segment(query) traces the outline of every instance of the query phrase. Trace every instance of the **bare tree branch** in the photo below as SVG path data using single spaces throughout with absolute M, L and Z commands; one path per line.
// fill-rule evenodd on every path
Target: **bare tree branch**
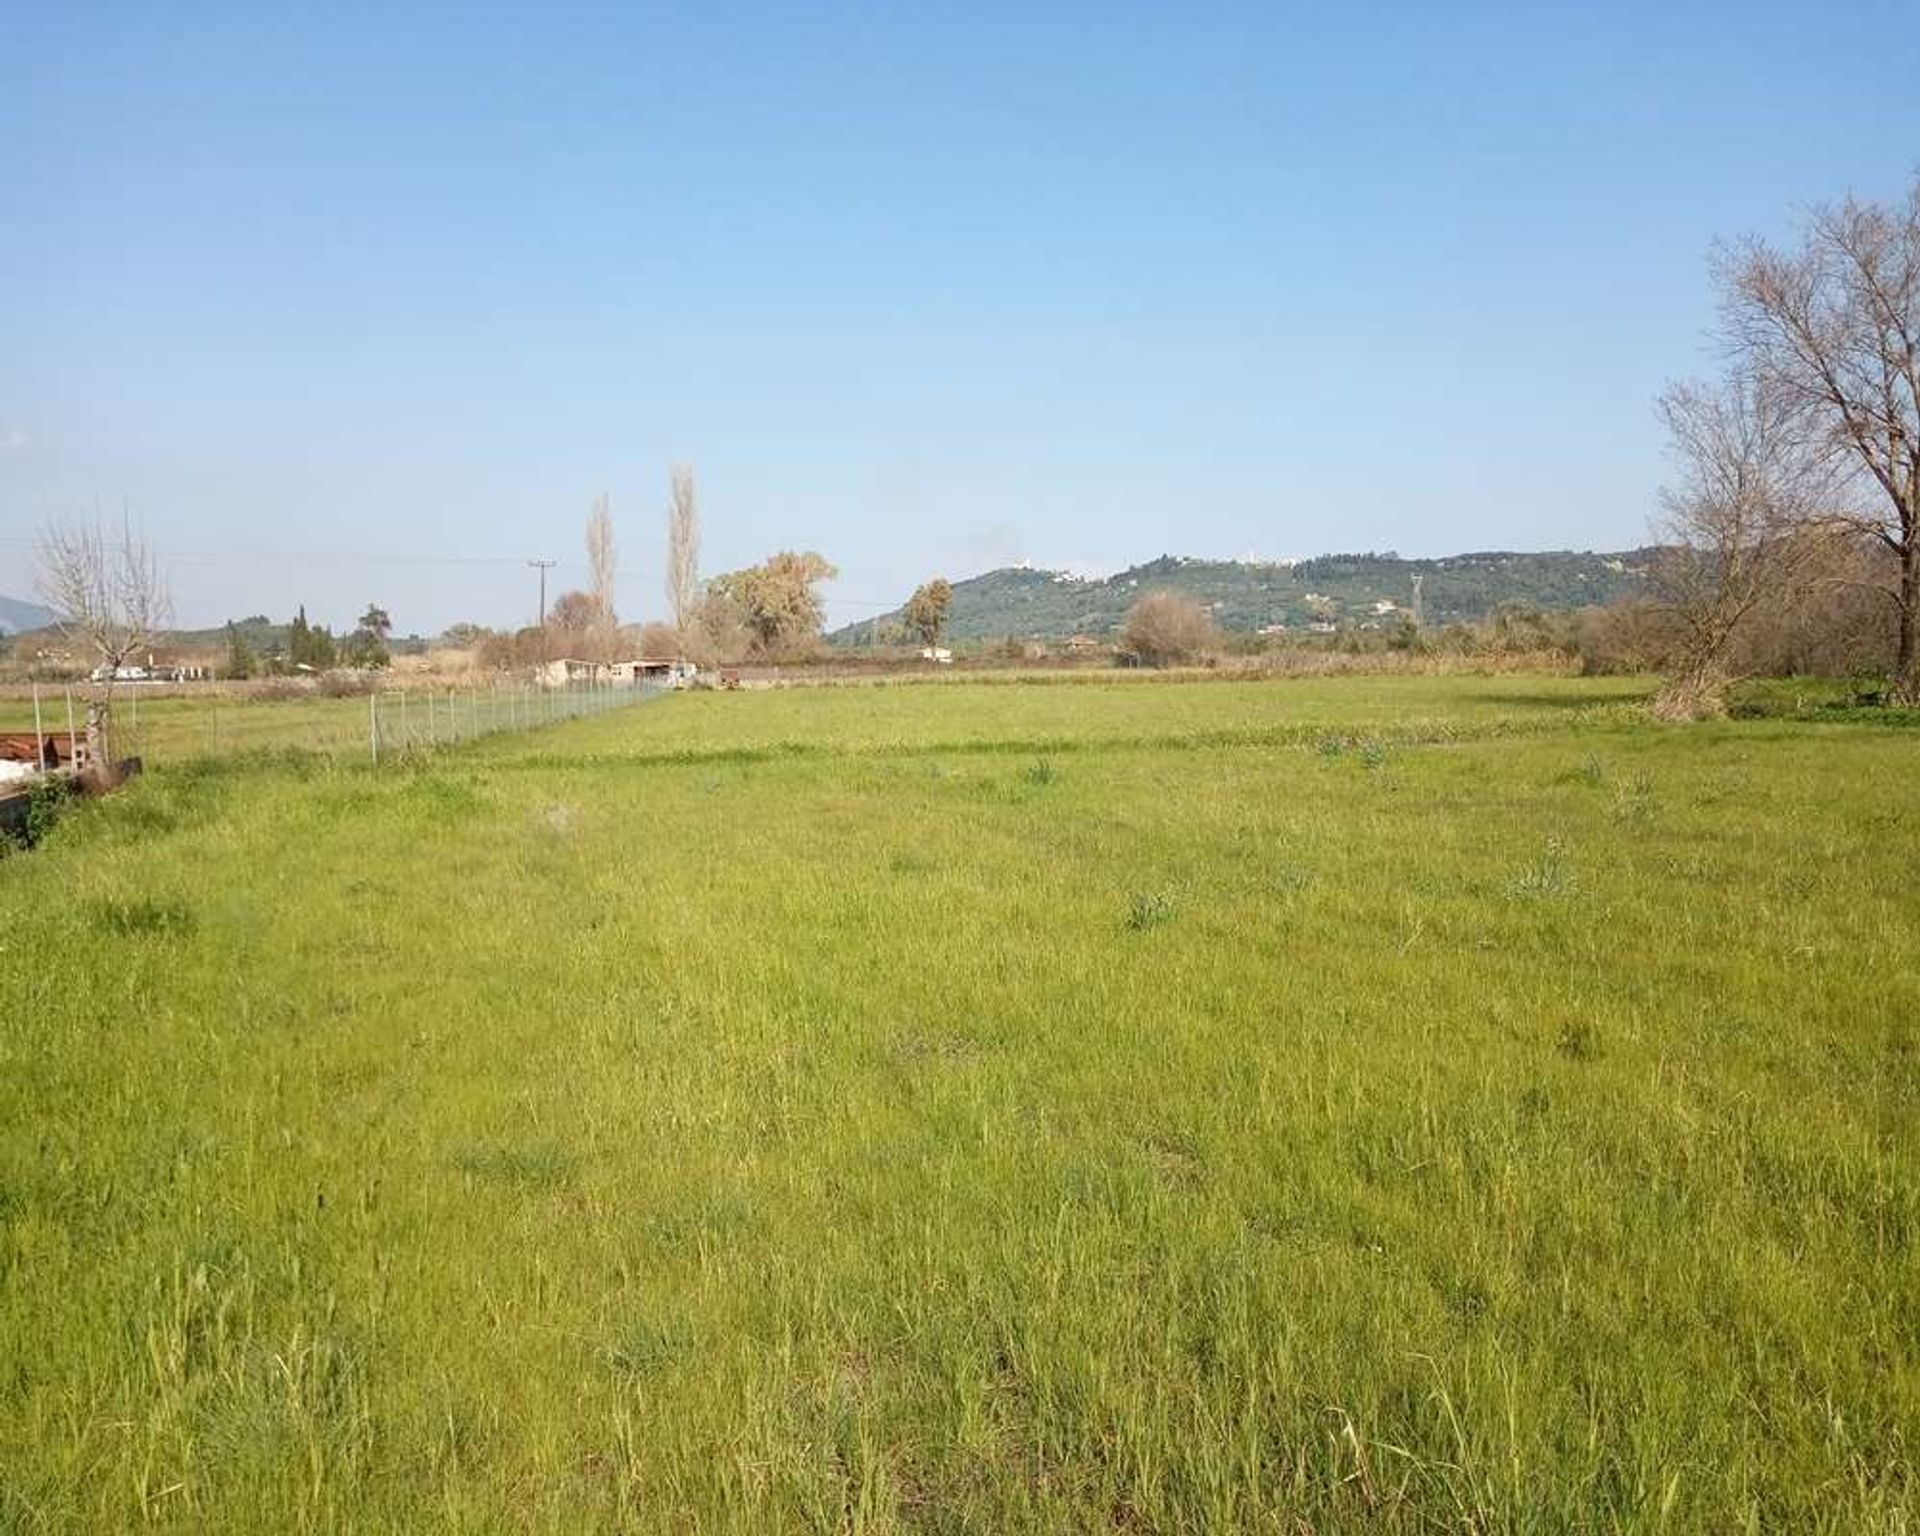
M 1658 531 L 1663 546 L 1650 571 L 1651 584 L 1680 628 L 1681 640 L 1675 665 L 1655 708 L 1673 718 L 1720 712 L 1725 688 L 1732 681 L 1735 644 L 1755 610 L 1781 594 L 1818 552 L 1831 527 L 1819 514 L 1830 478 L 1824 456 L 1806 452 L 1808 412 L 1794 394 L 1739 375 L 1718 386 L 1674 385 L 1660 401 L 1679 475 L 1663 495 L 1665 518 Z
M 1920 703 L 1920 177 L 1916 177 L 1903 201 L 1890 207 L 1853 199 L 1811 211 L 1797 249 L 1783 252 L 1755 240 L 1719 252 L 1716 272 L 1723 291 L 1723 330 L 1737 369 L 1802 410 L 1813 428 L 1802 448 L 1875 491 L 1871 501 L 1841 511 L 1836 519 L 1871 533 L 1895 558 L 1900 572 L 1892 595 L 1900 610 L 1894 697 Z

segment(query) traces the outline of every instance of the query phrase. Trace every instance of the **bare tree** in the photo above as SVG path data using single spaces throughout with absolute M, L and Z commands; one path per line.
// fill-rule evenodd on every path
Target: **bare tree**
M 1200 658 L 1218 639 L 1218 630 L 1210 613 L 1191 599 L 1169 590 L 1146 593 L 1131 606 L 1124 620 L 1123 637 L 1126 645 L 1148 666 L 1175 665 Z
M 124 520 L 116 538 L 99 523 L 50 524 L 42 531 L 37 550 L 37 584 L 40 594 L 57 615 L 59 628 L 68 641 L 97 657 L 96 684 L 90 700 L 89 727 L 98 732 L 98 752 L 103 762 L 112 762 L 111 711 L 113 689 L 120 673 L 151 647 L 170 614 L 170 598 L 156 557 L 150 545 Z
M 647 662 L 671 663 L 682 659 L 682 648 L 679 632 L 671 625 L 656 621 L 650 621 L 639 627 L 635 642 L 638 657 Z
M 1849 520 L 1894 555 L 1899 573 L 1890 593 L 1898 614 L 1898 644 L 1891 692 L 1898 703 L 1920 703 L 1920 175 L 1916 177 L 1903 202 L 1889 206 L 1849 199 L 1811 212 L 1797 249 L 1784 251 L 1754 239 L 1719 252 L 1717 267 L 1724 300 L 1725 332 L 1740 366 L 1806 414 L 1820 431 L 1811 445 L 1849 472 L 1856 494 Z
M 1655 713 L 1666 719 L 1687 719 L 1724 713 L 1724 692 L 1734 677 L 1734 649 L 1761 605 L 1780 600 L 1819 551 L 1827 524 L 1818 520 L 1824 489 L 1821 456 L 1806 452 L 1807 414 L 1798 400 L 1762 382 L 1738 374 L 1718 386 L 1675 385 L 1659 404 L 1678 467 L 1678 480 L 1663 493 L 1665 516 L 1657 531 L 1663 547 L 1649 570 L 1650 581 L 1677 630 L 1665 685 L 1655 701 Z
M 1777 598 L 1757 611 L 1739 650 L 1747 670 L 1760 675 L 1890 676 L 1896 663 L 1898 638 L 1897 607 L 1898 562 L 1882 543 L 1843 524 L 1822 540 L 1819 550 Z
M 589 569 L 590 596 L 595 610 L 590 635 L 597 660 L 612 661 L 617 627 L 614 593 L 617 558 L 608 496 L 604 493 L 595 499 L 586 525 L 585 538 Z
M 667 516 L 667 554 L 666 587 L 674 628 L 684 641 L 702 597 L 699 576 L 699 519 L 694 471 L 691 465 L 675 464 L 670 471 L 670 492 Z
M 705 595 L 694 605 L 685 630 L 677 633 L 681 659 L 691 661 L 704 669 L 747 659 L 756 638 L 749 624 L 746 609 L 733 598 L 716 592 Z
M 597 599 L 591 593 L 571 589 L 557 597 L 549 607 L 546 628 L 565 638 L 568 644 L 583 648 L 606 624 L 606 616 Z

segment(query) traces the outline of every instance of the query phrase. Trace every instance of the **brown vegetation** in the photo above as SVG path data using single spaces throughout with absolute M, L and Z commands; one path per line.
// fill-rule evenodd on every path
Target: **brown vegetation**
M 1906 704 L 1920 703 L 1920 176 L 1916 176 L 1903 202 L 1888 206 L 1848 199 L 1812 211 L 1794 248 L 1783 250 L 1753 239 L 1722 252 L 1716 267 L 1724 304 L 1724 335 L 1736 374 L 1785 403 L 1803 432 L 1802 458 L 1835 476 L 1835 493 L 1821 515 L 1879 546 L 1894 564 L 1892 583 L 1872 586 L 1889 603 L 1897 622 L 1891 697 Z
M 797 654 L 818 645 L 825 611 L 816 587 L 837 575 L 837 569 L 818 553 L 781 551 L 759 565 L 720 576 L 709 585 L 709 602 L 702 604 L 701 617 L 721 661 L 739 659 L 739 651 L 728 657 L 724 643 L 736 626 L 746 632 L 752 654 L 768 657 Z
M 1196 602 L 1172 592 L 1161 591 L 1144 594 L 1129 610 L 1122 628 L 1125 647 L 1145 665 L 1158 667 L 1192 662 L 1208 653 L 1219 642 L 1219 631 L 1211 615 Z

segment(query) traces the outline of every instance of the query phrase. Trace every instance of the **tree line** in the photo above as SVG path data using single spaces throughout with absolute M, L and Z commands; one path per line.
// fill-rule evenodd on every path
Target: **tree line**
M 302 604 L 289 624 L 285 648 L 261 655 L 238 624 L 229 621 L 225 628 L 227 652 L 222 671 L 227 678 L 237 679 L 329 671 L 343 666 L 357 670 L 376 670 L 390 666 L 392 621 L 385 608 L 370 603 L 354 628 L 342 637 L 335 637 L 328 626 L 311 623 Z

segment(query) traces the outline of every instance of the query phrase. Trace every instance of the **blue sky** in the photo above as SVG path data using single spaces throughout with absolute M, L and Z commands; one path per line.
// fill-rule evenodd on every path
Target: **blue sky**
M 835 617 L 861 617 L 936 571 L 956 578 L 1009 560 L 1104 569 L 1155 556 L 1619 546 L 1640 540 L 1664 464 L 1650 403 L 1666 378 L 1712 366 L 1706 253 L 1714 236 L 1785 230 L 1796 206 L 1849 191 L 1892 197 L 1920 163 L 1907 6 L 557 6 L 26 5 L 0 13 L 0 591 L 29 595 L 32 535 L 46 519 L 130 507 L 166 556 L 183 622 L 293 607 L 342 624 L 376 599 L 408 630 L 531 619 L 534 554 L 559 557 L 558 583 L 581 580 L 580 528 L 594 493 L 613 496 L 626 618 L 661 612 L 661 509 L 670 461 L 698 467 L 711 572 L 795 546 L 836 560 Z

